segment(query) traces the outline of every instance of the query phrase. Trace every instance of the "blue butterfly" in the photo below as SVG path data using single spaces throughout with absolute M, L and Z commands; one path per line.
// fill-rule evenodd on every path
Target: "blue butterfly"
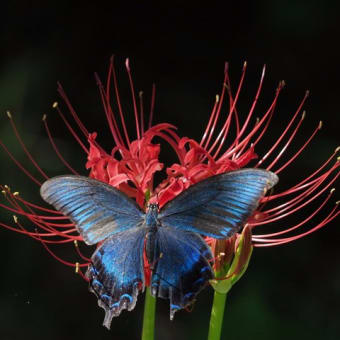
M 273 172 L 257 169 L 243 169 L 214 176 L 193 185 L 165 205 L 159 212 L 157 204 L 149 204 L 146 214 L 137 206 L 136 202 L 114 187 L 99 181 L 85 177 L 68 175 L 56 177 L 46 181 L 41 188 L 41 197 L 71 219 L 86 243 L 92 245 L 100 242 L 91 259 L 86 275 L 90 283 L 90 290 L 96 294 L 99 306 L 106 310 L 103 325 L 109 328 L 113 317 L 118 316 L 123 309 L 132 310 L 135 306 L 139 291 L 144 289 L 146 281 L 144 273 L 144 250 L 152 273 L 150 283 L 152 296 L 170 299 L 170 319 L 176 311 L 193 303 L 196 296 L 214 276 L 211 265 L 213 258 L 211 251 L 200 235 L 221 239 L 230 237 L 241 229 L 257 207 L 260 200 L 270 188 L 277 183 L 278 178 Z

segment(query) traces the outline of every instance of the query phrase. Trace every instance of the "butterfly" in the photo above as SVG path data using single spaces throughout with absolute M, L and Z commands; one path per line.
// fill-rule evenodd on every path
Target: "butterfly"
M 141 210 L 135 201 L 117 189 L 105 183 L 87 177 L 68 175 L 55 177 L 46 181 L 42 186 L 40 192 L 43 199 L 65 215 L 73 222 L 87 245 L 98 244 L 86 273 L 89 280 L 90 290 L 96 294 L 99 306 L 105 310 L 104 326 L 109 328 L 113 317 L 118 316 L 123 309 L 132 310 L 135 306 L 139 292 L 144 290 L 146 285 L 150 285 L 152 296 L 170 299 L 170 318 L 173 319 L 175 312 L 193 303 L 197 295 L 214 276 L 212 268 L 213 258 L 211 251 L 201 236 L 208 236 L 219 239 L 229 238 L 241 229 L 257 207 L 264 194 L 277 183 L 278 177 L 272 172 L 259 169 L 244 169 L 213 176 L 193 185 L 159 209 L 157 204 L 150 204 L 145 212 Z M 147 265 L 152 272 L 149 279 L 144 270 Z

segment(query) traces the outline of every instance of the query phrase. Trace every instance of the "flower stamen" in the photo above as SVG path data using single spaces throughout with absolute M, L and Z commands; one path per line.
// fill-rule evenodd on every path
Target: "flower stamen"
M 54 141 L 47 123 L 47 118 L 46 114 L 44 114 L 42 120 L 47 134 L 50 142 L 54 150 L 58 157 L 61 161 L 73 174 L 78 175 L 80 174 L 72 167 L 70 165 L 61 154 L 59 150 Z

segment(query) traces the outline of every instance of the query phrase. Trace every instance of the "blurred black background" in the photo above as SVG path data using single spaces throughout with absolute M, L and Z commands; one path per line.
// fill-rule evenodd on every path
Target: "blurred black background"
M 225 2 L 223 6 L 212 3 L 203 6 L 173 1 L 166 6 L 126 2 L 125 6 L 118 2 L 32 2 L 3 1 L 1 5 L 0 36 L 0 137 L 21 162 L 29 164 L 13 134 L 4 111 L 11 110 L 22 137 L 34 156 L 50 176 L 67 173 L 49 146 L 41 121 L 42 114 L 46 113 L 58 145 L 65 156 L 79 172 L 86 174 L 84 155 L 50 107 L 54 100 L 60 100 L 56 92 L 56 81 L 61 82 L 78 113 L 90 131 L 99 131 L 99 139 L 109 150 L 113 145 L 106 124 L 93 74 L 96 70 L 104 81 L 111 54 L 116 54 L 116 65 L 121 86 L 121 97 L 133 132 L 133 124 L 130 94 L 124 66 L 125 57 L 129 57 L 137 92 L 144 89 L 146 104 L 149 100 L 153 81 L 157 87 L 155 122 L 169 122 L 179 126 L 179 135 L 199 138 L 207 121 L 216 94 L 220 89 L 223 77 L 224 62 L 229 61 L 234 89 L 238 82 L 244 60 L 249 61 L 243 94 L 240 99 L 240 113 L 244 117 L 252 102 L 263 64 L 267 64 L 267 75 L 256 115 L 260 116 L 271 101 L 278 82 L 283 78 L 286 82 L 269 135 L 268 143 L 278 137 L 308 88 L 312 93 L 306 104 L 307 118 L 290 151 L 292 155 L 322 119 L 324 127 L 305 153 L 283 173 L 279 189 L 287 187 L 318 167 L 337 146 L 339 133 L 339 3 L 335 1 L 289 1 Z M 340 335 L 339 314 L 340 301 L 339 234 L 338 220 L 313 235 L 285 246 L 256 249 L 245 277 L 231 291 L 226 309 L 223 339 L 338 339 Z M 87 291 L 87 285 L 70 269 L 52 259 L 39 243 L 24 236 L 1 229 L 0 339 L 139 339 L 142 322 L 143 295 L 139 299 L 134 312 L 123 312 L 120 317 L 113 320 L 110 332 L 101 326 L 104 313 L 97 305 L 95 296 Z M 178 312 L 173 322 L 169 322 L 168 301 L 157 301 L 157 339 L 206 339 L 213 290 L 208 288 L 200 295 L 192 313 Z M 37 187 L 18 170 L 5 153 L 1 151 L 1 183 L 9 185 L 26 198 L 41 204 Z M 286 221 L 285 227 L 295 224 L 309 213 L 300 213 Z M 59 248 L 59 253 L 72 259 L 73 250 Z M 1 209 L 1 220 L 11 222 L 11 214 Z

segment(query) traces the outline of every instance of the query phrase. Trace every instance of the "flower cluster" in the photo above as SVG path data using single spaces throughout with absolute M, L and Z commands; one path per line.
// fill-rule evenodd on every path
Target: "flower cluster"
M 201 139 L 197 141 L 188 137 L 180 137 L 175 126 L 167 123 L 152 125 L 155 97 L 155 87 L 152 92 L 151 107 L 148 124 L 145 123 L 142 92 L 137 101 L 128 59 L 126 65 L 133 101 L 133 113 L 136 126 L 136 137 L 132 140 L 127 130 L 118 89 L 118 83 L 112 57 L 105 85 L 96 77 L 108 126 L 112 135 L 114 148 L 108 153 L 96 142 L 97 132 L 90 133 L 81 121 L 60 84 L 57 89 L 67 107 L 74 124 L 78 126 L 82 135 L 77 133 L 56 102 L 53 105 L 68 129 L 85 153 L 86 167 L 89 171 L 89 176 L 112 185 L 136 200 L 139 206 L 144 209 L 146 202 L 157 202 L 161 208 L 167 202 L 192 185 L 208 177 L 244 167 L 262 168 L 275 172 L 284 181 L 283 171 L 300 155 L 321 128 L 321 122 L 297 151 L 293 152 L 283 164 L 278 165 L 281 158 L 291 144 L 305 117 L 302 108 L 309 92 L 307 92 L 279 137 L 263 156 L 257 155 L 255 151 L 264 134 L 268 132 L 284 82 L 280 82 L 269 106 L 260 118 L 254 119 L 254 112 L 263 86 L 265 67 L 248 114 L 242 122 L 237 107 L 246 72 L 245 62 L 239 83 L 234 94 L 230 82 L 227 63 L 225 67 L 223 85 L 220 94 L 216 96 L 208 122 Z M 312 218 L 322 210 L 330 198 L 334 190 L 329 190 L 339 175 L 338 169 L 340 164 L 337 154 L 338 149 L 317 169 L 288 189 L 269 194 L 262 201 L 258 209 L 248 221 L 242 233 L 228 240 L 219 241 L 207 238 L 206 242 L 210 245 L 215 255 L 215 265 L 216 278 L 232 278 L 232 284 L 242 275 L 247 265 L 253 247 L 273 246 L 291 242 L 307 235 L 323 227 L 339 214 L 338 204 L 316 225 L 308 227 Z M 51 244 L 83 241 L 73 224 L 57 211 L 27 201 L 17 192 L 12 192 L 8 186 L 1 186 L 7 202 L 0 205 L 14 214 L 15 225 L 0 223 L 4 227 L 27 235 L 41 242 L 52 255 L 65 264 L 73 267 L 82 275 L 80 268 L 88 265 L 89 260 L 76 248 L 82 261 L 73 263 L 60 258 L 51 248 Z M 279 221 L 295 213 L 320 197 L 325 191 L 329 191 L 313 213 L 298 223 L 275 232 L 266 234 L 257 234 L 255 227 Z M 176 153 L 178 160 L 175 164 L 165 166 L 159 160 L 161 145 L 154 142 L 155 138 L 168 144 Z M 40 167 L 26 147 L 15 125 L 12 115 L 8 111 L 8 116 L 14 132 L 23 149 L 44 180 L 48 179 L 47 175 Z M 56 154 L 71 173 L 78 174 L 62 155 L 57 146 L 44 116 L 43 121 L 47 134 Z M 40 187 L 41 181 L 30 173 L 12 154 L 1 140 L 1 147 L 25 174 Z M 154 182 L 155 172 L 165 170 L 165 179 L 156 186 Z M 21 224 L 19 216 L 25 217 L 34 225 L 34 229 L 28 230 Z M 117 110 L 112 109 L 113 95 L 115 99 Z M 228 103 L 228 113 L 224 112 L 225 103 Z M 233 129 L 233 140 L 228 136 Z M 217 126 L 221 126 L 217 132 Z

